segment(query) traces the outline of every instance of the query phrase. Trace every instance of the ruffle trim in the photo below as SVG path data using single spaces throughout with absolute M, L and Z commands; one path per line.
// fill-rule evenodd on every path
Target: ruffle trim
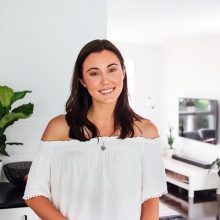
M 35 194 L 37 195 L 27 196 L 23 196 L 22 199 L 25 200 L 26 200 L 37 197 L 42 196 L 50 200 L 48 197 L 42 194 Z
M 141 203 L 145 202 L 145 201 L 153 198 L 157 198 L 162 196 L 163 195 L 168 193 L 167 189 L 166 191 L 163 191 L 160 193 L 149 196 L 144 197 L 141 202 Z

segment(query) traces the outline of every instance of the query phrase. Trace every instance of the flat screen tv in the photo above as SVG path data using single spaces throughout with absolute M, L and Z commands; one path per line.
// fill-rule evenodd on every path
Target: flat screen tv
M 215 144 L 217 144 L 218 126 L 218 104 L 217 100 L 206 99 L 184 98 L 179 98 L 179 136 L 187 138 L 192 139 L 206 143 Z

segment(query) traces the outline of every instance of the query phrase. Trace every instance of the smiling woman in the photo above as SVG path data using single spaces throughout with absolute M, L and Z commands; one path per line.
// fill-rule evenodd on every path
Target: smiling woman
M 70 96 L 66 104 L 66 120 L 70 129 L 69 134 L 69 138 L 85 141 L 98 136 L 106 136 L 119 135 L 121 138 L 132 137 L 136 134 L 134 129 L 139 129 L 135 126 L 134 121 L 141 121 L 143 118 L 135 113 L 130 107 L 128 99 L 127 76 L 123 57 L 118 49 L 110 42 L 106 40 L 95 40 L 85 45 L 80 52 L 77 58 L 75 65 L 72 82 L 72 88 Z
M 75 64 L 70 95 L 66 105 L 66 115 L 59 115 L 50 121 L 43 134 L 39 152 L 32 164 L 29 174 L 24 196 L 27 205 L 31 207 L 42 219 L 71 220 L 83 220 L 87 219 L 104 220 L 157 220 L 159 211 L 159 197 L 167 191 L 164 167 L 160 153 L 160 139 L 155 124 L 135 113 L 130 106 L 128 100 L 127 77 L 123 58 L 119 50 L 108 40 L 94 40 L 83 47 L 78 56 Z

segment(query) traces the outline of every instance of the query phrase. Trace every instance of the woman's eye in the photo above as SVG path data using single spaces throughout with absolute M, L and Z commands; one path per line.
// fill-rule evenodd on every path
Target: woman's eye
M 93 76 L 97 75 L 97 72 L 91 72 L 90 75 Z
M 117 71 L 115 70 L 117 69 L 113 68 L 108 71 L 112 72 Z

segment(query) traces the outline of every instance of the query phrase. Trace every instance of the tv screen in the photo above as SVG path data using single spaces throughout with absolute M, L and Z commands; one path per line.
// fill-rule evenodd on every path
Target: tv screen
M 179 98 L 179 136 L 200 141 L 205 142 L 203 143 L 217 144 L 217 139 L 218 131 L 217 133 L 218 123 L 218 105 L 217 100 L 200 99 L 188 98 Z

